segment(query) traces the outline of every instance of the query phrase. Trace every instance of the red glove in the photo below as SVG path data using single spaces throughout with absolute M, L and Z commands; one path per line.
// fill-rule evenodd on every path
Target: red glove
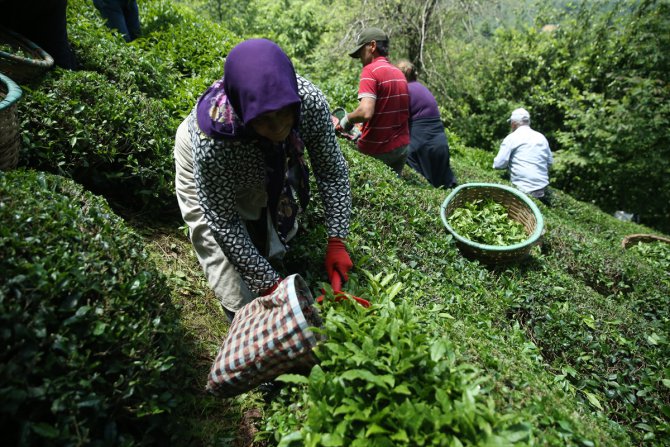
M 341 282 L 346 282 L 348 279 L 348 271 L 354 266 L 343 242 L 340 238 L 333 237 L 328 239 L 325 258 L 325 265 L 328 276 L 331 280 L 334 290 L 336 284 L 334 281 L 334 276 L 338 275 L 342 278 L 336 291 L 338 291 L 341 287 Z
M 370 307 L 370 302 L 364 299 L 350 294 L 345 292 L 335 292 L 335 302 L 339 302 L 345 300 L 351 299 L 361 305 L 362 307 L 366 308 Z M 316 302 L 320 304 L 322 303 L 325 297 L 325 293 L 316 298 Z
M 351 299 L 367 309 L 370 305 L 370 302 L 366 300 L 342 291 L 341 292 L 342 282 L 342 278 L 340 274 L 336 271 L 334 271 L 332 276 L 330 276 L 330 281 L 335 297 L 335 301 L 339 302 L 343 300 Z M 321 304 L 323 301 L 326 293 L 324 289 L 321 289 L 322 294 L 316 300 L 317 303 Z
M 334 273 L 330 278 L 330 280 L 331 286 L 334 292 L 340 292 L 342 289 L 342 278 L 338 272 L 334 272 Z

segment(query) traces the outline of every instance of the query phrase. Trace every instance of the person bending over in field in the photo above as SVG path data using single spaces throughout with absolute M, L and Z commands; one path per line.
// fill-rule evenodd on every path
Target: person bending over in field
M 322 92 L 310 82 L 295 73 L 292 63 L 278 45 L 266 39 L 250 39 L 235 46 L 226 58 L 223 78 L 213 83 L 200 97 L 192 111 L 178 128 L 175 146 L 176 176 L 176 192 L 182 215 L 189 228 L 191 241 L 211 287 L 220 300 L 231 322 L 236 311 L 256 297 L 270 294 L 282 279 L 269 261 L 283 257 L 298 227 L 297 217 L 306 207 L 310 198 L 308 171 L 303 152 L 306 147 L 324 208 L 327 234 L 325 265 L 329 278 L 339 275 L 339 280 L 346 281 L 353 265 L 344 243 L 349 231 L 351 204 L 351 195 L 347 164 L 337 142 L 328 104 Z
M 444 126 L 441 120 L 437 102 L 430 90 L 418 81 L 414 65 L 409 60 L 401 60 L 396 65 L 404 74 L 408 83 L 408 91 L 410 100 L 409 105 L 410 144 L 406 163 L 429 181 L 434 187 L 450 188 L 456 185 L 456 179 L 450 165 L 450 158 L 448 141 L 445 132 Z

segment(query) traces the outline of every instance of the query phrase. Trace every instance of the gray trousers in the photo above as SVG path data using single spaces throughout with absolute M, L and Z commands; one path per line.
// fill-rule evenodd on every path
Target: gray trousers
M 389 152 L 380 154 L 371 154 L 371 156 L 381 161 L 390 167 L 395 171 L 398 176 L 400 176 L 402 172 L 404 166 L 409 152 L 409 145 L 405 145 L 397 148 Z

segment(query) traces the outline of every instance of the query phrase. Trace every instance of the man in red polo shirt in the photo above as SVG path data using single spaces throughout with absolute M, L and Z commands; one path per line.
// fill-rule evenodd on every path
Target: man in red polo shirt
M 392 168 L 398 175 L 401 173 L 407 157 L 409 141 L 409 99 L 407 83 L 403 73 L 388 61 L 389 39 L 385 32 L 378 28 L 366 28 L 360 33 L 355 48 L 348 54 L 354 58 L 359 58 L 363 65 L 358 91 L 359 106 L 352 112 L 344 116 L 339 124 L 345 131 L 350 131 L 355 123 L 363 123 L 361 136 L 357 141 L 358 148 L 361 152 L 379 159 Z

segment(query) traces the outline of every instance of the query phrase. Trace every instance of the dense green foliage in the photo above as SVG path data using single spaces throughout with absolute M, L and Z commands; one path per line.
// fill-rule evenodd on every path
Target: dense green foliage
M 491 385 L 478 367 L 463 362 L 463 356 L 448 338 L 434 336 L 440 332 L 440 319 L 426 320 L 414 303 L 406 301 L 395 304 L 392 299 L 403 290 L 400 283 L 392 283 L 393 273 L 385 277 L 380 273 L 375 276 L 368 274 L 366 290 L 358 289 L 352 280 L 348 285 L 349 290 L 378 297 L 383 300 L 375 304 L 375 311 L 366 311 L 351 302 L 344 304 L 331 302 L 324 308 L 326 341 L 316 349 L 321 364 L 313 368 L 308 378 L 291 375 L 280 377 L 280 381 L 308 385 L 308 392 L 301 395 L 297 389 L 285 389 L 283 395 L 273 406 L 275 412 L 269 419 L 267 429 L 283 446 L 297 441 L 296 445 L 316 446 L 321 445 L 339 446 L 502 445 L 529 438 L 531 426 L 523 423 L 519 414 L 504 415 L 497 411 L 488 391 Z M 297 391 L 302 398 L 288 408 L 294 410 L 286 421 L 286 404 Z M 290 432 L 300 420 L 306 421 L 303 431 Z M 429 310 L 438 314 L 445 309 L 437 305 Z
M 670 438 L 670 279 L 665 248 L 654 246 L 620 248 L 621 237 L 650 229 L 619 221 L 557 189 L 551 209 L 539 203 L 547 228 L 542 247 L 524 264 L 493 268 L 463 258 L 444 229 L 438 213 L 446 191 L 433 189 L 413 171 L 398 179 L 387 167 L 342 143 L 350 169 L 354 206 L 348 246 L 356 267 L 344 289 L 374 303 L 368 311 L 346 302 L 324 305 L 326 343 L 317 349 L 321 364 L 306 377 L 286 376 L 280 396 L 265 404 L 253 392 L 225 402 L 202 394 L 206 375 L 226 329 L 225 318 L 209 289 L 178 221 L 153 219 L 151 225 L 166 224 L 167 231 L 136 223 L 166 276 L 148 260 L 142 240 L 103 203 L 69 180 L 29 171 L 0 176 L 1 268 L 8 281 L 0 285 L 4 343 L 24 343 L 2 355 L 17 355 L 0 363 L 3 431 L 32 444 L 119 444 L 230 445 L 243 436 L 237 424 L 247 409 L 256 409 L 267 445 L 438 445 L 665 446 Z M 197 3 L 230 7 L 214 9 L 223 25 L 211 23 L 181 3 L 164 0 L 140 1 L 144 36 L 129 45 L 105 27 L 88 1 L 70 0 L 70 36 L 84 70 L 73 73 L 57 70 L 27 89 L 20 114 L 23 124 L 23 163 L 68 176 L 103 195 L 121 210 L 174 208 L 171 150 L 174 131 L 201 91 L 220 74 L 226 50 L 243 38 L 264 35 L 281 41 L 301 73 L 316 81 L 333 105 L 353 106 L 360 64 L 344 56 L 350 29 L 360 4 L 352 1 L 306 2 L 283 1 L 284 13 L 270 1 Z M 439 99 L 450 127 L 452 163 L 460 182 L 507 182 L 491 169 L 493 138 L 504 135 L 508 110 L 523 101 L 538 123 L 572 119 L 571 130 L 580 126 L 573 100 L 591 88 L 580 75 L 604 89 L 603 98 L 615 98 L 607 89 L 623 80 L 600 72 L 614 51 L 605 38 L 594 40 L 591 33 L 607 22 L 619 29 L 618 16 L 586 8 L 573 15 L 584 38 L 567 47 L 568 26 L 547 34 L 528 28 L 487 32 L 456 47 L 456 35 L 444 40 L 459 68 L 435 57 L 453 75 Z M 282 274 L 300 273 L 316 291 L 323 285 L 324 212 L 316 193 L 282 269 Z M 566 141 L 565 127 L 546 128 L 554 145 Z M 577 164 L 567 154 L 559 172 L 573 172 Z M 621 122 L 598 119 L 593 124 L 619 130 Z M 599 160 L 605 149 L 598 145 L 584 161 Z M 644 61 L 653 56 L 654 41 L 645 40 Z M 665 135 L 655 127 L 645 127 L 646 137 Z M 175 316 L 169 300 L 178 301 L 183 312 Z M 593 135 L 608 141 L 600 127 L 591 127 Z M 181 368 L 186 368 L 186 380 L 175 378 Z M 646 89 L 635 98 L 657 94 Z M 662 2 L 641 2 L 649 8 Z M 589 45 L 599 41 L 599 53 Z
M 474 242 L 490 245 L 497 245 L 501 246 L 517 244 L 527 239 L 528 235 L 521 223 L 510 218 L 505 206 L 491 199 L 486 200 L 478 199 L 466 203 L 454 210 L 449 217 L 448 222 L 457 234 Z
M 154 443 L 166 438 L 167 413 L 177 406 L 180 391 L 179 368 L 175 363 L 182 334 L 177 314 L 167 299 L 170 293 L 164 277 L 151 262 L 140 238 L 111 211 L 104 200 L 83 191 L 80 186 L 67 179 L 30 171 L 15 171 L 0 175 L 0 268 L 4 279 L 0 284 L 0 308 L 2 351 L 0 366 L 0 419 L 5 442 L 15 445 L 126 445 Z
M 637 253 L 618 248 L 622 237 L 638 228 L 613 218 L 558 192 L 552 209 L 540 205 L 549 229 L 541 252 L 522 265 L 491 269 L 462 258 L 441 230 L 438 210 L 445 195 L 423 184 L 414 185 L 395 178 L 383 165 L 348 150 L 356 210 L 350 244 L 359 268 L 391 275 L 402 284 L 400 293 L 369 278 L 352 282 L 351 291 L 385 308 L 389 296 L 413 303 L 436 339 L 443 335 L 456 345 L 463 362 L 472 364 L 496 383 L 488 391 L 495 404 L 497 419 L 511 412 L 528 429 L 525 437 L 518 432 L 520 444 L 587 445 L 667 444 L 670 390 L 665 359 L 670 353 L 668 340 L 670 277 L 650 259 L 641 260 Z M 277 428 L 290 439 L 314 437 L 312 416 L 337 408 L 336 401 L 310 378 L 309 383 L 287 392 L 282 404 L 274 406 L 268 427 Z M 482 171 L 466 156 L 453 158 L 456 171 L 467 181 L 491 181 L 496 174 Z M 353 337 L 326 351 L 340 350 L 339 363 L 345 362 L 374 335 L 369 330 L 366 336 Z M 286 269 L 299 268 L 318 255 L 318 235 L 296 248 L 297 260 Z M 353 366 L 322 368 L 334 380 Z M 374 407 L 376 396 L 358 393 L 358 405 L 364 407 L 361 400 Z M 319 424 L 318 433 L 338 431 L 337 419 L 328 429 Z M 307 227 L 320 221 L 320 210 L 316 209 Z M 314 270 L 310 282 L 322 278 L 317 265 Z M 374 348 L 381 353 L 392 348 L 379 343 Z M 596 422 L 600 416 L 607 416 L 611 423 Z M 455 154 L 466 150 L 456 145 Z M 402 320 L 413 318 L 405 313 Z
M 149 212 L 155 214 L 177 209 L 174 197 L 174 166 L 172 151 L 175 130 L 206 86 L 221 75 L 223 68 L 223 57 L 233 43 L 231 33 L 220 27 L 201 20 L 189 9 L 177 7 L 166 1 L 151 2 L 142 11 L 144 31 L 151 36 L 128 45 L 119 34 L 110 32 L 89 1 L 69 1 L 68 14 L 76 24 L 69 34 L 81 66 L 80 71 L 53 70 L 38 87 L 24 86 L 26 93 L 19 105 L 23 135 L 22 165 L 71 177 L 94 192 L 105 195 L 115 209 Z M 209 38 L 195 37 L 193 29 L 198 29 Z
M 633 248 L 639 255 L 648 261 L 666 271 L 670 272 L 670 245 L 662 242 L 642 243 L 640 242 L 635 244 Z
M 583 200 L 592 201 L 610 212 L 621 209 L 639 214 L 643 222 L 667 231 L 670 213 L 670 190 L 658 188 L 670 172 L 670 57 L 665 49 L 670 46 L 670 3 L 665 0 L 622 1 L 603 7 L 603 2 L 577 2 L 574 6 L 555 11 L 547 7 L 529 26 L 498 28 L 490 39 L 480 38 L 465 46 L 456 37 L 450 44 L 456 73 L 452 83 L 444 82 L 440 90 L 449 126 L 470 145 L 493 150 L 508 131 L 505 119 L 513 108 L 523 105 L 530 110 L 534 127 L 547 135 L 557 158 L 553 174 L 555 185 Z M 545 24 L 555 24 L 554 29 L 542 30 Z
M 595 203 L 610 213 L 620 209 L 638 214 L 644 223 L 669 232 L 670 192 L 656 188 L 670 174 L 670 85 L 669 80 L 670 4 L 667 0 L 563 1 L 529 1 L 493 0 L 485 2 L 407 1 L 382 0 L 371 7 L 369 3 L 348 0 L 310 1 L 284 1 L 255 0 L 241 4 L 228 0 L 191 0 L 205 13 L 244 36 L 262 36 L 274 39 L 293 57 L 299 70 L 322 87 L 332 105 L 355 108 L 359 65 L 346 56 L 345 52 L 362 26 L 379 25 L 391 34 L 391 60 L 410 59 L 419 69 L 419 80 L 428 85 L 437 97 L 444 122 L 469 145 L 494 152 L 509 129 L 506 120 L 511 110 L 522 105 L 530 110 L 534 128 L 546 134 L 557 158 L 551 180 L 558 187 L 580 199 Z

